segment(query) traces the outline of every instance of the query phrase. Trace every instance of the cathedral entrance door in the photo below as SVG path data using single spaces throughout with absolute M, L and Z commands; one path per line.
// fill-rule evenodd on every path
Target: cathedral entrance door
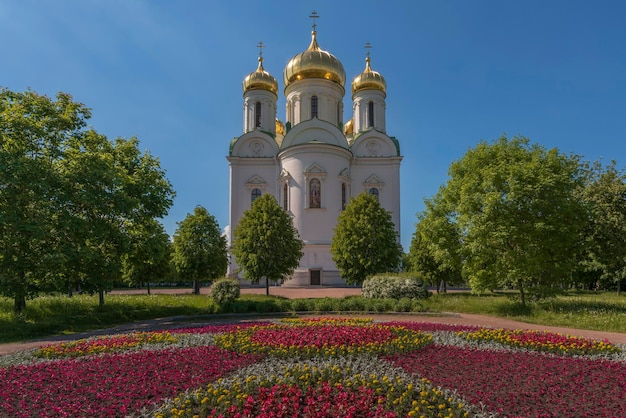
M 310 285 L 314 286 L 318 286 L 321 285 L 321 270 L 317 269 L 319 270 L 310 270 Z

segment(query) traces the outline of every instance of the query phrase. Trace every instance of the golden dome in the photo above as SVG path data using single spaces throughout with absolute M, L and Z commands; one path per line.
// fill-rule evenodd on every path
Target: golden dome
M 251 73 L 246 76 L 243 82 L 243 89 L 244 93 L 253 90 L 266 90 L 276 94 L 278 93 L 278 85 L 277 81 L 271 74 L 264 70 L 262 63 L 263 63 L 263 58 L 261 55 L 258 60 L 259 63 L 256 71 Z
M 275 120 L 275 126 L 276 134 L 285 135 L 286 129 L 284 123 L 277 118 Z
M 372 70 L 370 64 L 370 58 L 371 57 L 367 56 L 366 61 L 366 66 L 364 71 L 360 74 L 355 77 L 352 83 L 352 94 L 356 93 L 363 90 L 379 90 L 386 93 L 386 83 L 382 75 L 377 72 Z
M 353 119 L 351 119 L 347 121 L 344 126 L 344 134 L 345 136 L 349 136 L 353 135 L 353 130 L 354 128 L 353 123 Z
M 343 87 L 345 86 L 346 75 L 342 64 L 335 56 L 328 52 L 321 49 L 318 44 L 316 38 L 316 31 L 312 30 L 312 42 L 305 51 L 293 57 L 286 65 L 283 76 L 285 88 L 291 83 L 298 80 L 310 78 L 317 78 L 326 79 L 336 83 Z

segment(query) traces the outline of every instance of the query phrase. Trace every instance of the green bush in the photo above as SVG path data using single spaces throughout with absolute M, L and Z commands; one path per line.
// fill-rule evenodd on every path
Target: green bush
M 400 299 L 404 298 L 415 299 L 424 299 L 431 296 L 423 280 L 416 276 L 407 274 L 386 273 L 376 275 L 365 280 L 362 286 L 362 294 L 364 298 L 379 299 Z
M 292 310 L 296 312 L 305 311 L 310 311 L 315 309 L 312 309 L 312 303 L 307 299 L 293 299 L 291 305 Z
M 211 287 L 210 296 L 216 304 L 221 305 L 231 302 L 235 301 L 240 295 L 240 285 L 238 281 L 232 278 L 222 278 L 213 283 Z
M 341 300 L 340 301 L 340 311 L 351 311 L 356 312 L 363 311 L 367 310 L 367 301 L 360 296 L 350 296 L 352 297 L 347 297 Z

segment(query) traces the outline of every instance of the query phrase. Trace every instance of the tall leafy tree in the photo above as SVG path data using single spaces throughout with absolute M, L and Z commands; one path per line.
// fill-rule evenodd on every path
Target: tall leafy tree
M 16 93 L 3 88 L 0 93 L 0 240 L 0 293 L 13 298 L 15 312 L 22 312 L 27 298 L 44 289 L 80 286 L 87 290 L 100 292 L 100 302 L 104 303 L 103 292 L 109 288 L 113 280 L 120 278 L 121 258 L 128 249 L 129 239 L 128 226 L 140 224 L 165 215 L 172 203 L 173 191 L 155 157 L 139 151 L 137 139 L 109 141 L 105 136 L 85 127 L 91 111 L 64 93 L 59 93 L 54 100 L 31 91 Z
M 178 223 L 178 227 L 174 235 L 172 259 L 174 267 L 181 279 L 193 282 L 194 294 L 200 294 L 200 282 L 205 281 L 211 281 L 224 276 L 228 267 L 227 246 L 226 238 L 221 233 L 217 220 L 202 206 L 197 206 L 192 214 L 188 214 L 184 220 Z
M 518 288 L 522 304 L 526 304 L 526 291 L 557 285 L 567 278 L 577 265 L 576 249 L 579 244 L 580 232 L 586 221 L 586 210 L 576 194 L 584 182 L 584 174 L 578 157 L 563 155 L 555 149 L 548 150 L 537 144 L 531 144 L 527 138 L 517 137 L 510 139 L 503 136 L 491 144 L 481 142 L 449 167 L 450 178 L 442 191 L 442 197 L 457 216 L 458 230 L 462 232 L 464 261 L 463 268 L 472 288 L 479 291 L 502 286 L 510 286 Z
M 376 197 L 368 193 L 363 193 L 352 199 L 339 216 L 331 244 L 331 254 L 342 276 L 348 284 L 362 284 L 366 278 L 378 273 L 394 271 L 399 268 L 402 255 L 402 249 L 390 213 L 383 208 Z
M 172 246 L 169 235 L 165 231 L 162 224 L 156 220 L 143 224 L 139 224 L 132 227 L 130 232 L 131 238 L 131 248 L 123 258 L 123 278 L 126 283 L 135 286 L 139 286 L 145 283 L 147 287 L 147 293 L 150 294 L 150 282 L 161 282 L 169 278 L 172 271 Z
M 590 167 L 589 174 L 590 181 L 584 189 L 583 197 L 590 210 L 590 221 L 586 236 L 586 247 L 588 254 L 587 266 L 589 270 L 602 271 L 602 279 L 607 279 L 616 284 L 618 295 L 621 291 L 621 282 L 626 276 L 626 174 L 616 168 L 616 162 L 612 161 L 608 166 L 604 167 L 599 163 L 595 163 Z
M 455 219 L 456 214 L 449 209 L 441 194 L 437 194 L 434 198 L 426 201 L 426 210 L 418 215 L 418 222 L 411 242 L 410 255 L 412 262 L 413 270 L 421 273 L 432 284 L 445 291 L 448 284 L 462 284 L 464 280 L 462 274 L 461 234 Z
M 30 91 L 19 93 L 2 89 L 0 93 L 0 293 L 14 299 L 14 311 L 21 312 L 26 305 L 26 299 L 35 295 L 45 282 L 55 276 L 54 269 L 49 269 L 58 257 L 60 239 L 55 239 L 57 208 L 64 203 L 57 192 L 62 180 L 55 168 L 55 163 L 63 157 L 63 146 L 66 141 L 80 137 L 91 112 L 83 105 L 73 102 L 70 95 L 59 93 L 55 101 Z
M 269 295 L 269 281 L 280 281 L 293 273 L 303 255 L 302 249 L 304 245 L 295 228 L 290 217 L 278 204 L 273 196 L 268 193 L 254 200 L 250 209 L 245 212 L 233 232 L 233 245 L 232 252 L 238 265 L 242 269 L 244 277 L 254 283 L 258 283 L 262 278 L 266 278 L 266 294 Z

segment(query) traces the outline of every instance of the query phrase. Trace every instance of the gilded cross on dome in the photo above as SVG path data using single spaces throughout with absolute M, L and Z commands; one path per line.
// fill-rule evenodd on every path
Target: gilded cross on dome
M 369 59 L 370 55 L 370 51 L 372 47 L 371 43 L 370 42 L 366 42 L 364 47 L 367 51 L 367 56 Z
M 312 28 L 313 26 L 313 31 L 316 31 L 316 19 L 320 17 L 319 16 L 318 13 L 314 10 L 309 17 L 313 19 L 313 23 Z
M 257 46 L 259 49 L 259 56 L 262 57 L 262 51 L 265 46 L 265 44 L 261 41 L 260 40 Z

